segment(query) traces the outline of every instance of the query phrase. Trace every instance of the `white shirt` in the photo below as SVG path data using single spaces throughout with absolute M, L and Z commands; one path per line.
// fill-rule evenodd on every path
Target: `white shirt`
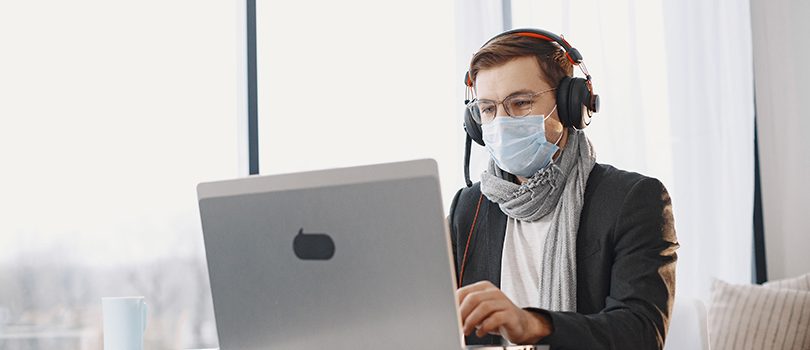
M 530 307 L 539 307 L 540 299 L 539 292 L 541 271 L 545 241 L 550 230 L 552 215 L 548 215 L 534 222 L 521 221 L 507 216 L 507 222 L 502 255 L 500 284 L 502 292 L 517 306 L 521 308 Z

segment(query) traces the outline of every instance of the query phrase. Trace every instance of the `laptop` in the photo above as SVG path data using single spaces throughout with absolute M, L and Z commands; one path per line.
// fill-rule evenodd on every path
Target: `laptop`
M 197 190 L 220 349 L 362 349 L 375 348 L 398 349 L 464 349 L 464 343 L 455 293 L 455 276 L 448 230 L 443 209 L 436 161 L 428 159 L 277 175 L 261 176 L 198 184 Z M 523 346 L 514 349 L 534 349 Z

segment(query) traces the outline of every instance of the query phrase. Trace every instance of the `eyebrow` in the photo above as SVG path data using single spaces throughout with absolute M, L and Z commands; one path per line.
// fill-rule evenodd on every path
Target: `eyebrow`
M 530 94 L 535 92 L 529 89 L 522 89 L 513 92 L 506 96 L 504 99 L 506 99 L 512 96 L 519 94 Z M 478 100 L 482 100 L 493 101 L 495 100 L 483 98 L 478 98 Z

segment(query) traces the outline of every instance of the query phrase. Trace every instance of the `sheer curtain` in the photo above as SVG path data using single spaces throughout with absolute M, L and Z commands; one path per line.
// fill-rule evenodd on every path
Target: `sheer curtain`
M 672 197 L 677 231 L 680 243 L 677 286 L 679 295 L 707 299 L 712 277 L 739 283 L 750 281 L 753 198 L 753 93 L 749 10 L 747 1 L 702 2 L 697 0 L 675 2 L 653 1 L 545 1 L 515 0 L 510 2 L 512 28 L 535 27 L 563 34 L 582 54 L 593 77 L 596 90 L 602 97 L 602 111 L 595 116 L 587 132 L 594 144 L 599 162 L 658 178 L 667 186 Z M 457 1 L 458 68 L 462 75 L 472 54 L 485 40 L 503 30 L 503 3 L 499 1 L 469 3 Z M 476 147 L 470 171 L 475 182 L 483 168 L 487 157 L 482 147 Z
M 810 122 L 806 116 L 806 100 L 810 87 L 806 83 L 810 78 L 810 68 L 807 64 L 810 59 L 810 45 L 807 45 L 806 36 L 810 31 L 810 23 L 806 19 L 810 13 L 810 1 L 774 1 L 752 0 L 753 36 L 754 57 L 756 76 L 757 114 L 764 225 L 768 263 L 768 278 L 773 279 L 787 278 L 810 272 L 810 257 L 807 253 L 810 242 L 806 220 L 808 209 L 807 199 L 810 195 L 810 187 L 806 186 L 810 163 L 807 153 L 810 143 L 806 135 Z
M 673 193 L 676 223 L 682 247 L 679 265 L 679 292 L 706 298 L 712 276 L 736 283 L 749 283 L 751 279 L 753 223 L 754 155 L 754 106 L 750 11 L 749 2 L 728 0 L 712 1 L 687 0 L 678 2 L 664 2 L 669 79 L 669 89 L 675 189 Z

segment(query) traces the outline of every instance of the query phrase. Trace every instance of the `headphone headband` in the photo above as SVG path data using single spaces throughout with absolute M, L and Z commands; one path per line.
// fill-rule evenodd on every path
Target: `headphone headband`
M 559 44 L 565 52 L 566 58 L 574 65 L 582 64 L 583 58 L 577 49 L 573 47 L 563 38 L 551 32 L 540 29 L 530 28 L 522 28 L 520 29 L 515 29 L 504 32 L 493 37 L 486 42 L 480 47 L 482 48 L 486 47 L 489 43 L 496 39 L 504 36 L 513 35 L 535 38 Z M 464 84 L 472 88 L 472 79 L 469 70 L 465 75 Z

